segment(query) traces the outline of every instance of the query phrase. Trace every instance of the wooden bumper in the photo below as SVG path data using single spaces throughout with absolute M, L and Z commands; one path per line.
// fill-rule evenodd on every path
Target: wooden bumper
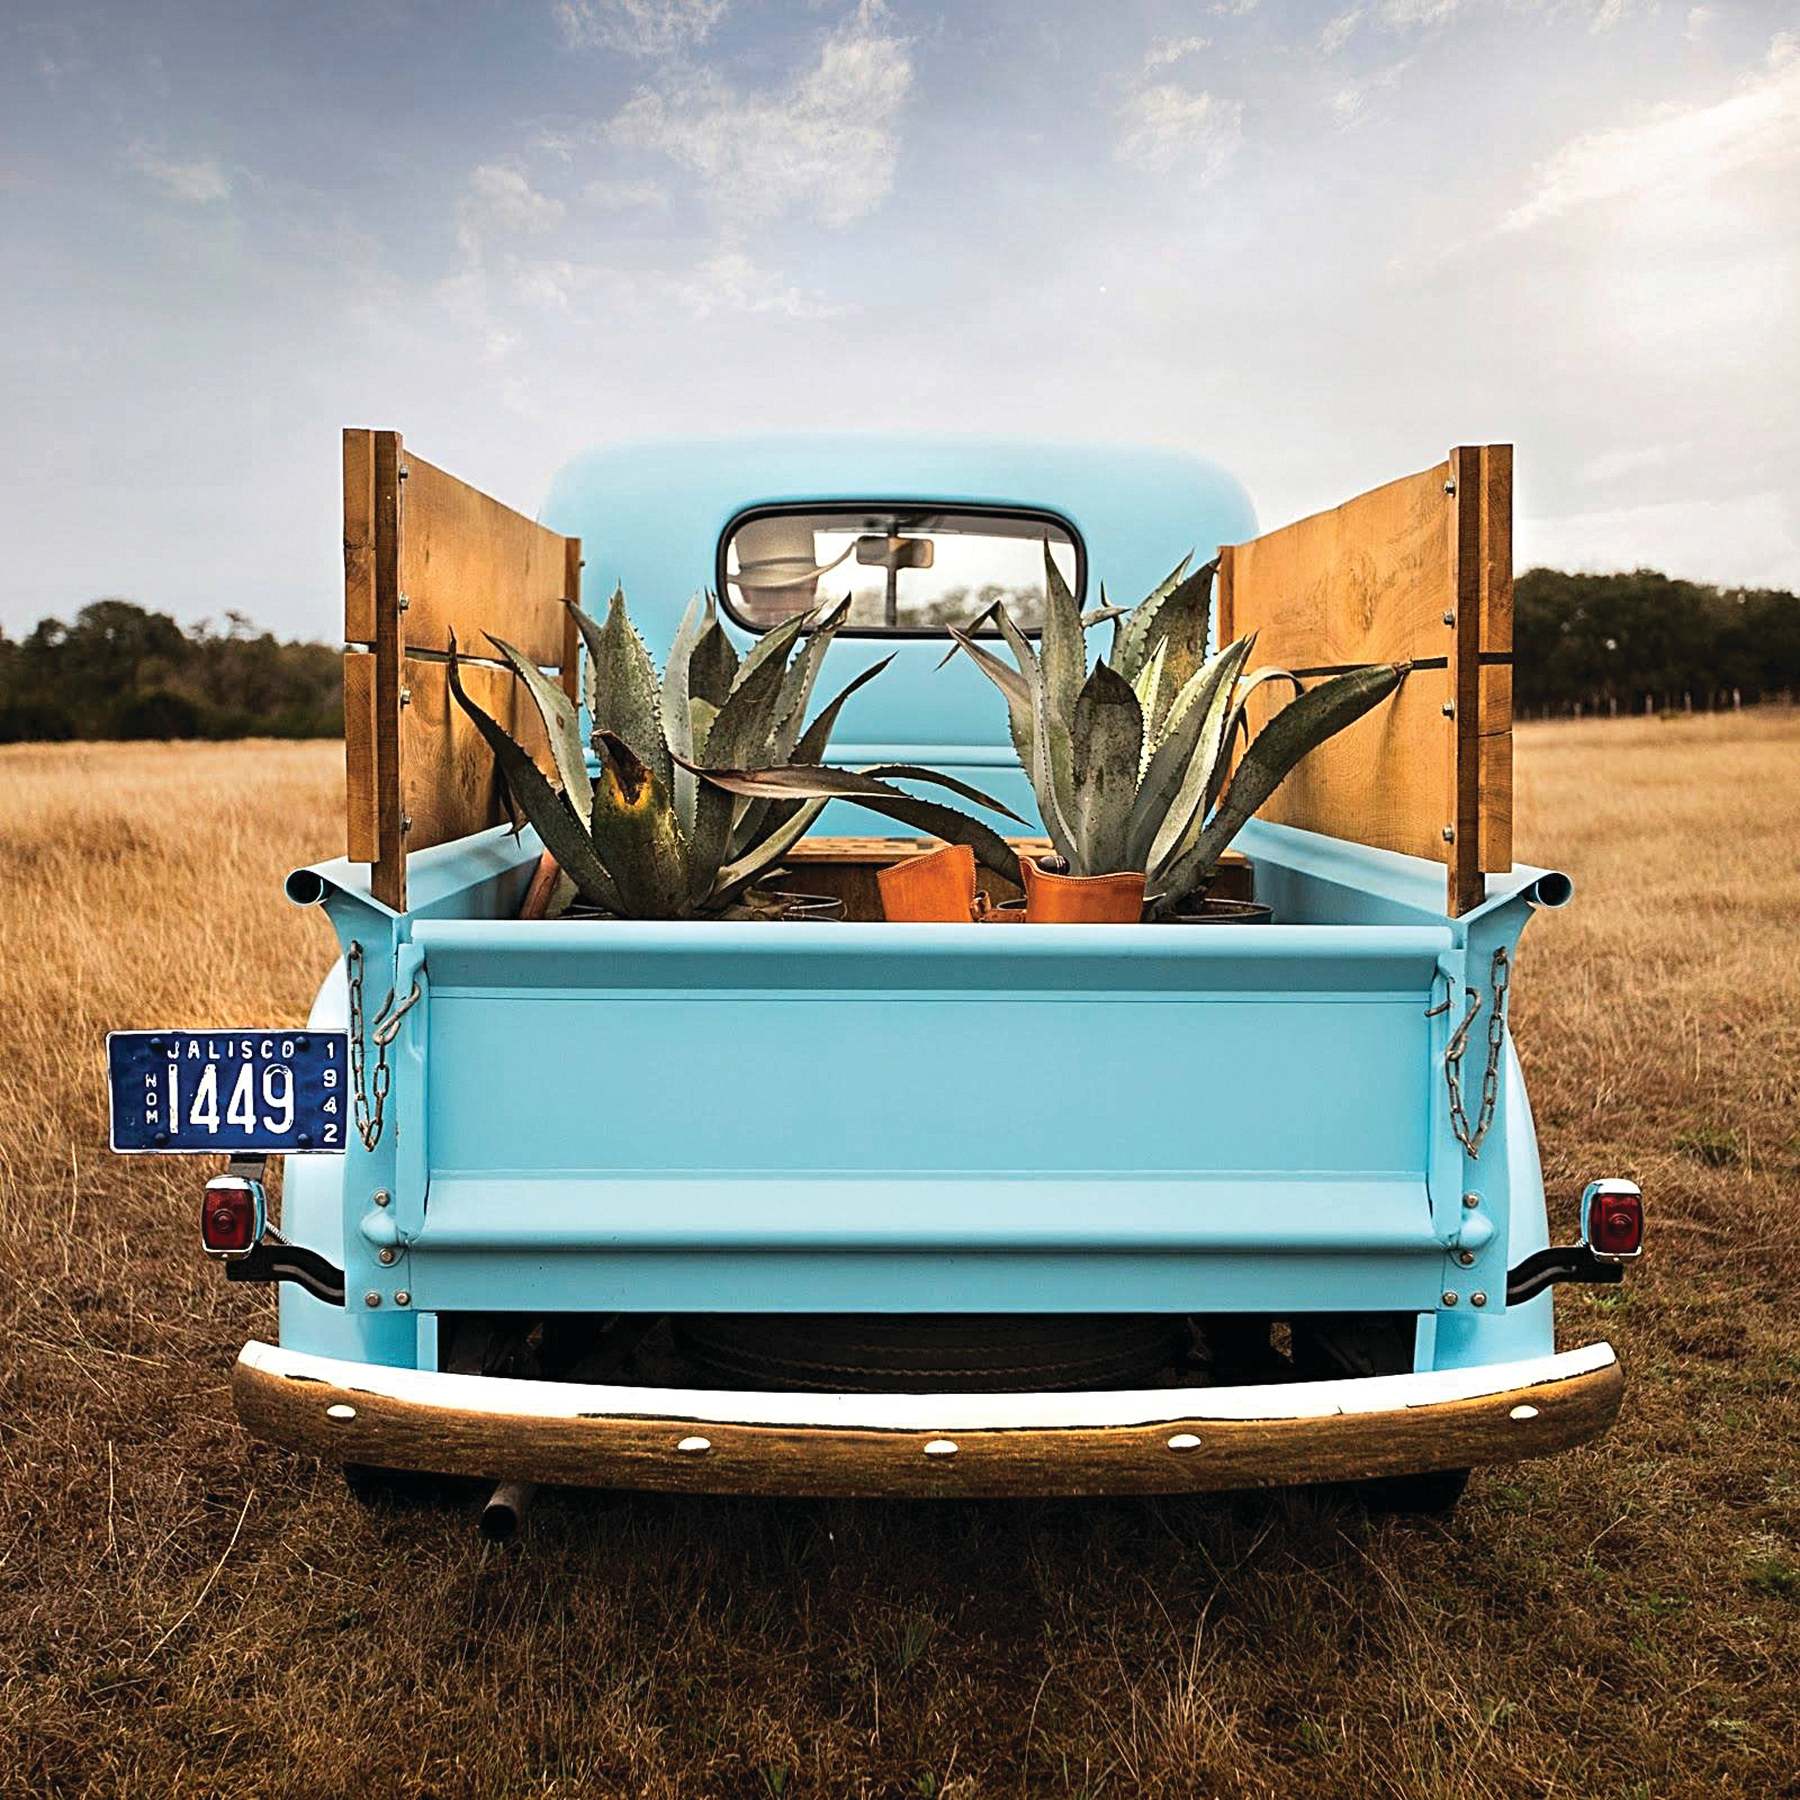
M 1199 1491 L 1338 1480 L 1448 1468 L 1548 1454 L 1597 1436 L 1612 1423 L 1621 1402 L 1623 1375 L 1609 1345 L 1487 1368 L 1337 1382 L 1231 1389 L 1180 1389 L 1073 1395 L 825 1396 L 565 1385 L 422 1372 L 316 1357 L 251 1342 L 233 1376 L 237 1413 L 251 1433 L 338 1462 L 583 1486 L 716 1493 L 864 1496 L 1064 1496 Z

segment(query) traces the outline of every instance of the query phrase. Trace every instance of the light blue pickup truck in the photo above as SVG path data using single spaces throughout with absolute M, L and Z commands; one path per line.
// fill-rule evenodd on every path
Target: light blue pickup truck
M 1402 1506 L 1451 1505 L 1473 1465 L 1553 1452 L 1602 1433 L 1618 1411 L 1623 1375 L 1608 1344 L 1555 1347 L 1552 1284 L 1616 1280 L 1642 1244 L 1637 1190 L 1604 1179 L 1546 1205 L 1530 1109 L 1506 1017 L 1515 946 L 1534 909 L 1570 899 L 1566 878 L 1510 859 L 1511 453 L 1484 446 L 1261 537 L 1242 486 L 1211 464 L 1173 452 L 884 438 L 652 445 L 590 454 L 559 477 L 538 523 L 515 514 L 417 458 L 395 433 L 345 434 L 349 857 L 296 871 L 287 898 L 322 910 L 341 950 L 304 1030 L 114 1034 L 115 1147 L 232 1153 L 203 1200 L 202 1239 L 230 1279 L 280 1282 L 280 1340 L 243 1348 L 234 1393 L 247 1429 L 358 1471 L 430 1471 L 500 1483 L 489 1524 L 504 1530 L 535 1483 L 708 1492 L 978 1496 L 1143 1493 L 1334 1481 Z M 1039 824 L 1000 697 L 946 633 L 979 628 L 1002 597 L 1031 634 L 1052 559 L 1082 606 L 1151 590 L 1181 553 L 1219 549 L 1214 642 L 1248 634 L 1301 685 L 1379 656 L 1408 668 L 1395 700 L 1309 757 L 1238 837 L 1222 885 L 1271 909 L 1260 925 L 887 923 L 871 877 L 921 850 L 884 820 L 837 799 L 786 860 L 782 884 L 830 902 L 783 918 L 520 917 L 543 845 L 508 819 L 491 757 L 445 689 L 446 651 L 461 647 L 463 681 L 527 734 L 514 676 L 484 646 L 491 630 L 578 698 L 579 641 L 563 603 L 618 583 L 659 656 L 694 591 L 711 589 L 739 654 L 802 604 L 850 598 L 828 659 L 833 686 L 891 659 L 845 706 L 832 764 L 929 764 Z M 278 1231 L 263 1200 L 263 1157 L 286 1156 Z

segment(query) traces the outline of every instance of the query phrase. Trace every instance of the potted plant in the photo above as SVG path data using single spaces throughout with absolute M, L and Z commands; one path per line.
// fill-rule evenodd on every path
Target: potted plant
M 742 661 L 719 621 L 713 597 L 691 603 L 660 677 L 628 614 L 622 592 L 615 591 L 603 624 L 573 609 L 588 650 L 585 697 L 593 730 L 585 742 L 574 702 L 519 651 L 501 638 L 489 641 L 530 695 L 547 734 L 555 779 L 464 691 L 453 641 L 448 665 L 450 690 L 491 748 L 517 809 L 535 827 L 560 874 L 553 885 L 534 883 L 536 908 L 553 915 L 574 900 L 609 916 L 651 920 L 742 915 L 753 887 L 809 829 L 831 797 L 850 798 L 922 831 L 968 846 L 984 864 L 1005 872 L 1014 860 L 1003 838 L 980 821 L 891 785 L 888 774 L 935 783 L 1005 814 L 999 802 L 951 778 L 906 764 L 861 773 L 830 768 L 820 762 L 841 710 L 852 694 L 887 666 L 880 662 L 851 680 L 809 723 L 804 722 L 820 668 L 849 603 L 797 614 L 766 632 Z
M 1138 607 L 1084 616 L 1046 548 L 1046 610 L 1041 642 L 1035 647 L 999 603 L 992 613 L 1015 662 L 1010 665 L 963 630 L 950 628 L 957 644 L 998 687 L 1006 700 L 1014 746 L 1031 779 L 1057 864 L 1019 857 L 1031 922 L 1120 922 L 1173 916 L 1205 892 L 1234 836 L 1307 752 L 1356 721 L 1398 687 L 1409 664 L 1377 664 L 1328 677 L 1307 688 L 1283 669 L 1245 672 L 1255 639 L 1240 639 L 1209 657 L 1205 652 L 1215 560 L 1189 575 L 1185 559 Z M 1272 678 L 1290 682 L 1297 693 L 1248 743 L 1232 772 L 1233 740 L 1248 729 L 1245 702 L 1251 689 Z M 1088 668 L 1086 629 L 1100 618 L 1113 620 L 1109 653 Z

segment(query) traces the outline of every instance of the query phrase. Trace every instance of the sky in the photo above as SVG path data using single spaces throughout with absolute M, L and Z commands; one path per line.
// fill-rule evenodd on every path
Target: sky
M 417 453 L 531 512 L 562 462 L 587 446 L 661 435 L 884 428 L 1190 447 L 1231 468 L 1273 526 L 1481 441 L 1517 444 L 1517 565 L 1654 567 L 1705 581 L 1800 587 L 1800 0 L 991 0 L 309 0 L 7 0 L 0 27 L 0 630 L 116 593 L 191 621 L 237 610 L 285 635 L 332 638 L 341 609 L 338 433 L 345 424 L 399 429 Z

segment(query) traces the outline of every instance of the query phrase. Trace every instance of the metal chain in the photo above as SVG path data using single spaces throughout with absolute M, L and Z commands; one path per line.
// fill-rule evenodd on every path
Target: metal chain
M 1487 1059 L 1481 1086 L 1481 1097 L 1476 1119 L 1472 1127 L 1464 1106 L 1460 1067 L 1472 1026 L 1484 1003 L 1482 995 L 1474 988 L 1465 989 L 1470 1003 L 1469 1010 L 1449 1040 L 1445 1053 L 1445 1070 L 1453 1132 L 1471 1158 L 1477 1158 L 1496 1111 L 1505 1034 L 1510 965 L 1505 948 L 1493 952 L 1490 977 L 1492 1001 L 1487 1031 Z
M 353 940 L 345 956 L 349 1002 L 349 1057 L 353 1088 L 354 1124 L 366 1149 L 373 1151 L 383 1130 L 385 1103 L 393 1079 L 387 1053 L 405 1015 L 423 996 L 415 979 L 408 996 L 395 1007 L 395 991 L 391 986 L 367 1035 L 376 1044 L 377 1060 L 372 1086 L 366 1082 L 363 976 L 364 954 L 361 943 Z

